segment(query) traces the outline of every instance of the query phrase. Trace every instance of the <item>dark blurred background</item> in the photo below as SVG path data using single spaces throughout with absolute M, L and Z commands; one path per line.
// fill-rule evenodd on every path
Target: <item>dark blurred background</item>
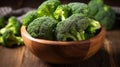
M 0 0 L 0 7 L 5 6 L 10 6 L 14 9 L 16 9 L 24 7 L 29 7 L 36 8 L 45 0 Z M 104 0 L 105 3 L 111 6 L 120 6 L 120 0 Z M 77 1 L 87 3 L 91 0 L 61 0 L 62 3 L 72 2 Z

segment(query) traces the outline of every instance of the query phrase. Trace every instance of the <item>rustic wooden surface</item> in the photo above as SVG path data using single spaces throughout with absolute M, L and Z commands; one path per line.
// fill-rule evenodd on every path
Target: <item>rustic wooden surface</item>
M 120 23 L 117 23 L 115 28 L 113 30 L 109 31 L 108 32 L 106 38 L 104 42 L 104 46 L 93 56 L 87 60 L 82 62 L 71 64 L 53 64 L 47 63 L 39 59 L 35 56 L 24 46 L 23 46 L 16 48 L 8 48 L 1 46 L 0 47 L 0 67 L 120 67 L 120 26 L 119 28 L 120 24 Z

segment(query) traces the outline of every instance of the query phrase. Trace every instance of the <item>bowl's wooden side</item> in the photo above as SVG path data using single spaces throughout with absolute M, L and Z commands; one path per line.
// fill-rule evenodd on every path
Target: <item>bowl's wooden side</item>
M 90 39 L 91 44 L 90 42 L 90 48 L 85 58 L 83 59 L 86 59 L 90 57 L 96 53 L 101 47 L 103 44 L 104 39 L 105 39 L 106 34 L 106 30 L 103 26 L 101 29 L 101 32 L 96 36 Z
M 25 44 L 31 52 L 41 59 L 47 62 L 54 63 L 71 63 L 81 61 L 85 58 L 87 58 L 93 55 L 100 47 L 103 40 L 102 40 L 103 38 L 101 33 L 97 36 L 96 37 L 91 39 L 91 40 L 80 41 L 74 42 L 65 42 L 51 41 L 39 39 L 32 38 L 27 32 L 25 26 L 22 26 L 21 31 L 22 37 L 24 41 Z

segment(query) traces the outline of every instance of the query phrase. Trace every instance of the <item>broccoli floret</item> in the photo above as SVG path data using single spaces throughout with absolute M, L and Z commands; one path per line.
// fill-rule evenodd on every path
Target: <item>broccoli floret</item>
M 85 39 L 88 39 L 96 35 L 98 32 L 97 30 L 100 30 L 101 26 L 99 22 L 95 20 L 91 19 L 89 19 L 90 23 L 88 27 L 85 31 L 86 31 L 85 35 Z
M 100 9 L 96 15 L 94 17 L 96 20 L 101 21 L 99 22 L 105 26 L 107 30 L 110 30 L 113 26 L 115 22 L 115 16 L 116 18 L 115 13 L 115 11 L 109 6 L 105 5 L 101 8 Z
M 0 16 L 0 29 L 4 27 L 5 26 L 5 22 L 4 17 Z
M 62 21 L 69 17 L 71 14 L 71 8 L 66 4 L 64 5 L 62 5 L 58 6 L 54 13 L 55 18 L 59 21 Z
M 1 37 L 0 35 L 0 44 L 2 44 L 4 46 L 8 47 L 12 47 L 16 45 L 20 45 L 23 44 L 23 41 L 21 37 L 17 36 L 15 36 L 12 30 L 6 30 L 2 35 Z
M 115 20 L 116 15 L 115 17 L 115 11 L 109 6 L 105 4 L 104 4 L 103 0 L 91 0 L 88 5 L 90 10 L 89 12 L 89 16 L 94 19 L 98 21 L 104 26 L 105 26 L 106 29 L 109 30 L 113 27 Z
M 0 45 L 3 45 L 4 43 L 2 35 L 0 33 Z
M 96 30 L 100 29 L 101 27 L 100 23 L 97 21 L 92 19 L 88 19 L 90 20 L 90 24 L 87 30 L 89 32 L 94 34 L 95 32 L 96 34 Z
M 34 11 L 30 11 L 25 14 L 22 20 L 23 25 L 28 26 L 30 22 L 31 23 L 35 18 L 36 20 L 37 16 L 36 10 L 32 10 Z
M 0 30 L 0 34 L 3 34 L 6 30 L 10 29 L 8 30 L 12 30 L 15 35 L 20 35 L 20 31 L 21 25 L 19 21 L 18 21 L 16 17 L 13 16 L 8 19 L 8 24 Z
M 82 14 L 74 14 L 65 20 L 58 23 L 56 28 L 56 32 L 57 36 L 56 35 L 57 39 L 57 40 L 62 41 L 72 41 L 85 40 L 85 34 L 84 36 L 85 32 L 85 28 L 86 30 L 87 28 L 88 27 L 90 23 L 89 24 L 89 19 Z
M 20 31 L 21 25 L 19 21 L 18 21 L 16 17 L 13 16 L 8 19 L 8 24 L 6 25 L 4 25 L 6 26 L 1 29 L 0 30 L 0 44 L 7 47 L 11 47 L 19 45 L 22 45 L 23 43 L 23 41 L 20 35 Z
M 71 7 L 72 11 L 72 14 L 81 13 L 87 15 L 89 10 L 88 7 L 88 5 L 84 3 L 76 2 L 71 2 L 73 3 L 69 3 L 68 6 Z
M 53 14 L 56 9 L 59 4 L 60 6 L 60 1 L 58 0 L 48 0 L 44 2 L 38 7 L 37 12 L 38 16 L 40 17 L 44 16 L 48 16 L 54 18 L 55 18 Z
M 89 11 L 89 15 L 90 17 L 94 17 L 99 10 L 99 8 L 103 7 L 104 3 L 103 0 L 92 0 L 88 3 Z
M 53 37 L 54 33 L 53 35 L 54 31 L 54 29 L 56 25 L 57 21 L 52 18 L 45 16 L 44 17 L 40 17 L 36 19 L 28 25 L 27 30 L 28 32 L 32 37 L 46 39 L 51 40 L 55 37 Z

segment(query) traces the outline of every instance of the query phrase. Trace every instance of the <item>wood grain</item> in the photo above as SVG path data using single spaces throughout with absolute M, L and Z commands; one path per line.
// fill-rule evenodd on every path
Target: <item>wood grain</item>
M 35 56 L 29 51 L 27 50 L 29 49 L 25 48 L 24 58 L 23 59 L 22 66 L 20 67 L 50 67 L 49 64 L 46 63 L 39 59 Z
M 0 61 L 0 67 L 21 67 L 22 60 L 24 53 L 24 47 L 16 48 L 11 48 L 13 49 L 7 48 L 0 46 L 0 59 L 1 63 Z
M 108 59 L 109 61 L 108 55 L 107 55 L 105 51 L 104 53 L 104 49 L 102 49 L 96 54 L 94 56 L 83 62 L 72 64 L 50 64 L 46 63 L 39 59 L 30 52 L 27 48 L 23 46 L 24 47 L 20 47 L 16 49 L 10 49 L 0 46 L 1 50 L 0 51 L 0 62 L 1 60 L 0 65 L 0 67 L 89 67 L 87 66 L 92 67 L 110 67 L 109 64 L 110 66 Z

